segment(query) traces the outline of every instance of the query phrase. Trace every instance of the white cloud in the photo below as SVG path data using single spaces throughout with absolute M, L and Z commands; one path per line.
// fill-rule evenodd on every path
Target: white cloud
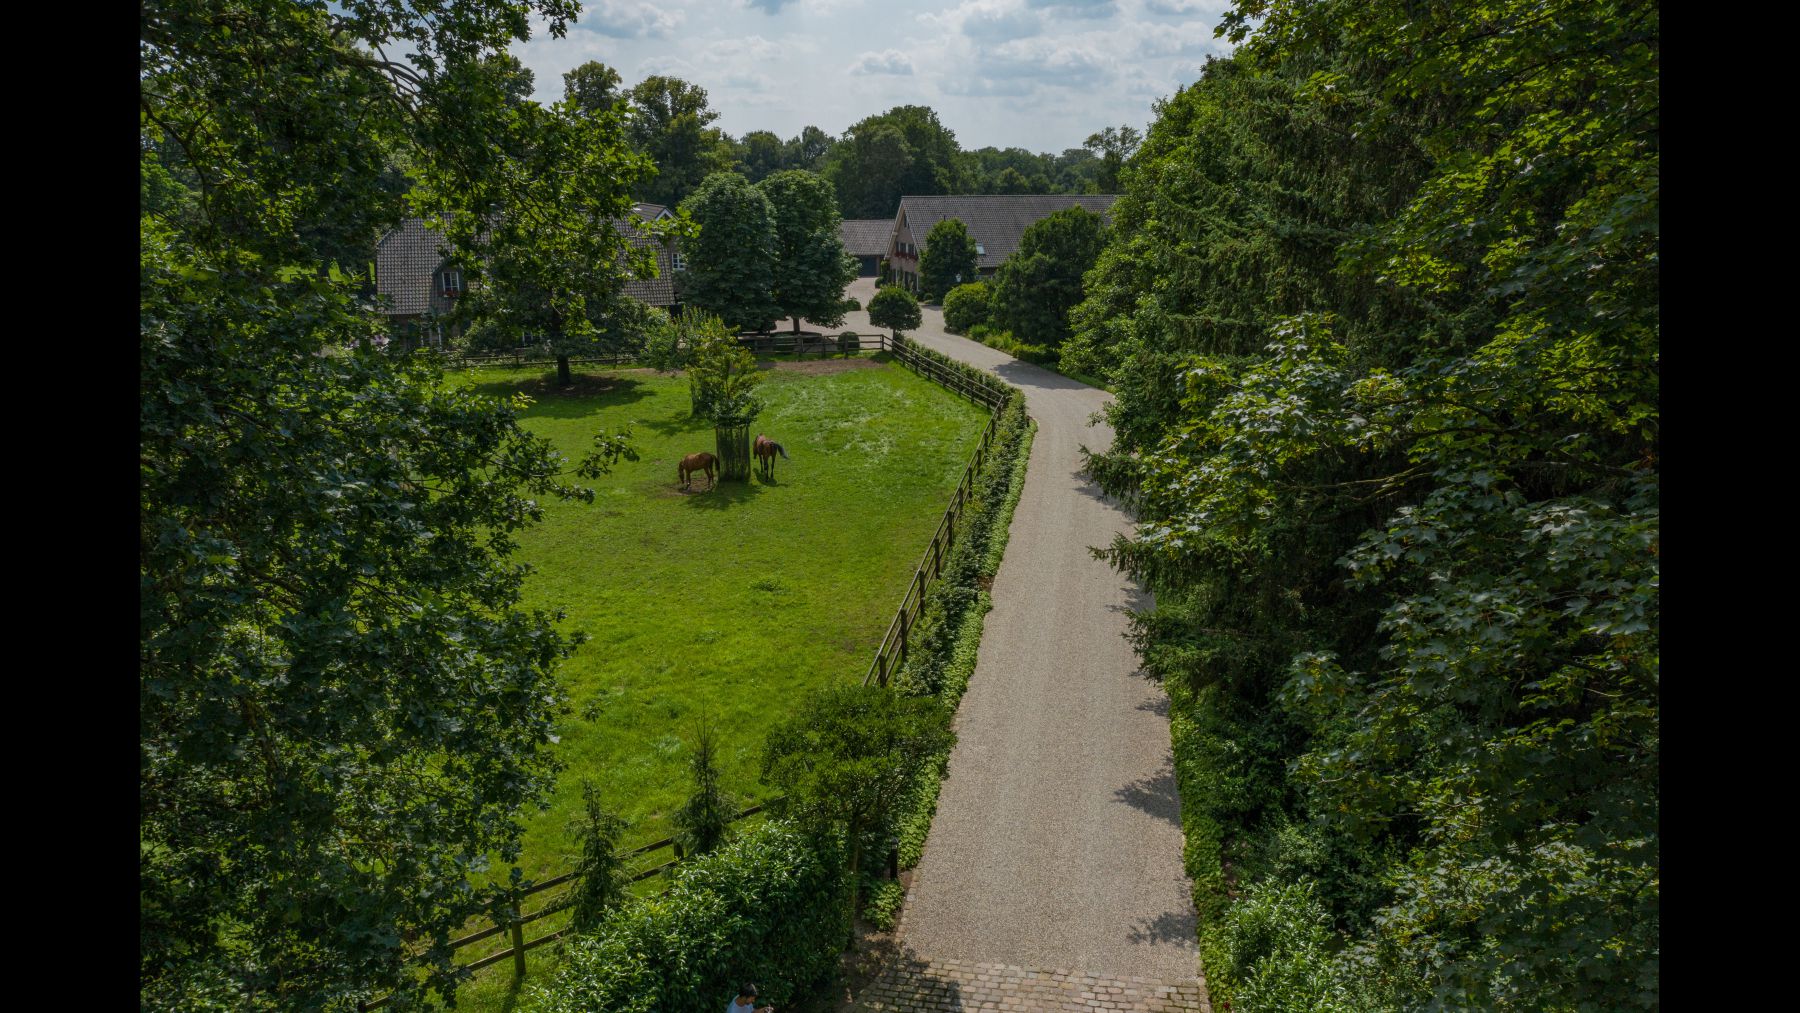
M 640 0 L 590 0 L 584 6 L 579 28 L 620 39 L 667 37 L 681 27 L 685 20 L 685 14 L 679 10 L 673 10 Z
M 1049 10 L 1058 16 L 1087 19 L 1108 18 L 1119 12 L 1116 0 L 1026 0 L 1028 7 Z
M 896 50 L 890 49 L 880 53 L 864 52 L 850 68 L 850 73 L 857 75 L 911 75 L 915 72 L 909 57 Z
M 1022 0 L 970 0 L 937 14 L 923 14 L 918 18 L 921 22 L 943 28 L 979 42 L 998 43 L 1038 35 L 1042 29 L 1042 20 L 1027 8 Z

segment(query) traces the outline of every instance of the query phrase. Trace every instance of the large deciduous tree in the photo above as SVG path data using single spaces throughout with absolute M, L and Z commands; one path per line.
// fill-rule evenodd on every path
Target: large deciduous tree
M 961 219 L 949 218 L 936 222 L 927 235 L 919 263 L 919 276 L 922 299 L 928 302 L 940 300 L 955 285 L 974 281 L 976 277 L 977 253 L 975 241 Z
M 709 126 L 720 114 L 709 108 L 706 89 L 666 75 L 651 75 L 630 89 L 628 129 L 632 145 L 655 162 L 656 175 L 638 188 L 643 200 L 667 206 L 677 206 L 711 173 L 729 170 L 733 162 L 731 140 L 717 129 Z
M 776 247 L 774 211 L 766 194 L 738 174 L 722 172 L 711 175 L 681 206 L 699 231 L 680 240 L 687 267 L 678 279 L 683 302 L 718 315 L 734 330 L 768 331 L 781 312 L 774 298 Z
M 774 243 L 773 297 L 780 314 L 793 318 L 793 329 L 798 333 L 802 318 L 829 328 L 842 324 L 845 314 L 844 287 L 857 277 L 857 261 L 844 250 L 833 188 L 818 175 L 802 170 L 786 170 L 769 177 L 757 186 L 768 198 L 773 215 Z
M 1083 300 L 1083 276 L 1095 264 L 1105 244 L 1102 217 L 1079 207 L 1071 207 L 1047 216 L 1024 230 L 1019 247 L 1000 267 L 993 282 L 992 321 L 1028 343 L 1057 347 L 1070 335 L 1069 312 Z
M 563 74 L 565 98 L 583 110 L 592 113 L 605 111 L 625 100 L 626 94 L 622 87 L 621 77 L 615 69 L 598 61 L 588 61 Z
M 412 952 L 444 971 L 449 933 L 499 900 L 484 874 L 489 859 L 515 860 L 521 833 L 514 814 L 548 788 L 554 765 L 545 749 L 559 704 L 553 667 L 572 647 L 551 613 L 521 606 L 523 568 L 510 559 L 516 533 L 538 516 L 544 495 L 575 495 L 550 444 L 519 426 L 517 406 L 445 385 L 429 358 L 375 351 L 372 340 L 382 325 L 358 299 L 363 282 L 332 266 L 336 250 L 372 244 L 408 210 L 385 176 L 399 154 L 440 192 L 481 192 L 500 154 L 490 140 L 519 121 L 494 62 L 537 15 L 559 36 L 576 12 L 573 3 L 450 1 L 431 17 L 386 0 L 339 5 L 218 0 L 156 0 L 140 16 L 140 151 L 150 194 L 140 222 L 140 1005 L 149 1010 L 347 1008 L 379 991 L 396 990 L 403 1005 L 422 991 Z M 578 471 L 596 475 L 620 445 L 608 440 Z
M 570 358 L 637 344 L 633 330 L 643 323 L 643 307 L 622 292 L 625 280 L 655 274 L 653 250 L 630 242 L 621 226 L 632 212 L 631 184 L 648 173 L 648 161 L 624 148 L 619 109 L 608 104 L 591 111 L 569 100 L 547 109 L 531 104 L 518 107 L 489 134 L 499 151 L 487 178 L 472 187 L 453 180 L 454 191 L 419 194 L 416 204 L 425 211 L 442 210 L 448 218 L 446 235 L 472 282 L 456 313 L 507 339 L 535 340 L 556 357 L 559 385 L 572 383 Z M 469 208 L 469 214 L 452 215 L 459 206 Z
M 825 175 L 837 188 L 841 214 L 851 218 L 891 218 L 896 213 L 901 196 L 960 193 L 963 179 L 955 135 L 941 124 L 934 110 L 924 106 L 901 106 L 867 118 L 851 126 L 828 159 Z
M 1083 146 L 1100 158 L 1100 171 L 1095 181 L 1100 193 L 1118 193 L 1121 181 L 1121 172 L 1125 164 L 1141 145 L 1143 138 L 1140 132 L 1127 124 L 1118 128 L 1108 127 L 1089 136 Z

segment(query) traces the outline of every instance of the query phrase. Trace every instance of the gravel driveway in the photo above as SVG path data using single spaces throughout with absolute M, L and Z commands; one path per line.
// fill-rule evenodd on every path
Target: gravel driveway
M 974 962 L 1178 983 L 1197 981 L 1196 917 L 1181 860 L 1183 842 L 1171 754 L 1166 694 L 1138 673 L 1136 657 L 1126 639 L 1126 609 L 1147 606 L 1147 594 L 1088 551 L 1130 528 L 1127 516 L 1079 474 L 1081 445 L 1097 450 L 1111 446 L 1111 428 L 1088 421 L 1112 396 L 943 330 L 941 312 L 926 307 L 923 325 L 909 336 L 938 351 L 992 372 L 1022 389 L 1039 427 L 1003 563 L 995 579 L 976 671 L 956 717 L 958 735 L 934 823 L 904 909 L 900 943 L 920 960 Z M 874 289 L 872 279 L 858 279 L 848 291 L 865 306 Z M 840 330 L 872 331 L 865 313 L 853 313 Z

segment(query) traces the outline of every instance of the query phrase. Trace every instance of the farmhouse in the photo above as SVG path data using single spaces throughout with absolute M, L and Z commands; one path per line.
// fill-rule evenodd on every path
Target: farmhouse
M 962 221 L 976 244 L 978 278 L 989 278 L 1004 260 L 1015 251 L 1026 228 L 1055 212 L 1077 206 L 1106 217 L 1118 195 L 966 195 L 962 196 L 903 196 L 890 230 L 886 254 L 897 283 L 916 293 L 918 289 L 919 257 L 932 226 L 951 217 Z
M 877 273 L 879 260 L 888 254 L 894 223 L 891 219 L 859 219 L 840 221 L 840 236 L 846 252 L 858 258 L 860 276 L 871 277 Z
M 375 271 L 377 293 L 396 337 L 415 337 L 428 344 L 439 345 L 446 336 L 441 320 L 467 290 L 462 271 L 448 258 L 441 233 L 420 218 L 408 218 L 381 239 L 377 251 Z M 672 274 L 684 267 L 672 241 L 657 242 L 625 219 L 613 223 L 637 247 L 657 246 L 655 276 L 625 282 L 623 293 L 649 305 L 667 308 L 677 303 Z M 675 217 L 671 211 L 662 205 L 639 203 L 633 206 L 635 215 L 646 222 Z

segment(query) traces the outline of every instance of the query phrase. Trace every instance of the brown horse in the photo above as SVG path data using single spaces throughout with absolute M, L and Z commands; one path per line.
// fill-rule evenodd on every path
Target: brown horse
M 707 452 L 699 452 L 683 457 L 678 466 L 678 474 L 683 490 L 691 488 L 691 476 L 697 472 L 704 472 L 709 481 L 709 489 L 716 485 L 715 467 L 719 460 L 714 454 Z
M 758 434 L 754 443 L 753 452 L 759 460 L 759 466 L 767 477 L 773 478 L 774 458 L 778 452 L 783 459 L 789 459 L 783 447 L 778 443 L 769 439 L 764 434 Z

